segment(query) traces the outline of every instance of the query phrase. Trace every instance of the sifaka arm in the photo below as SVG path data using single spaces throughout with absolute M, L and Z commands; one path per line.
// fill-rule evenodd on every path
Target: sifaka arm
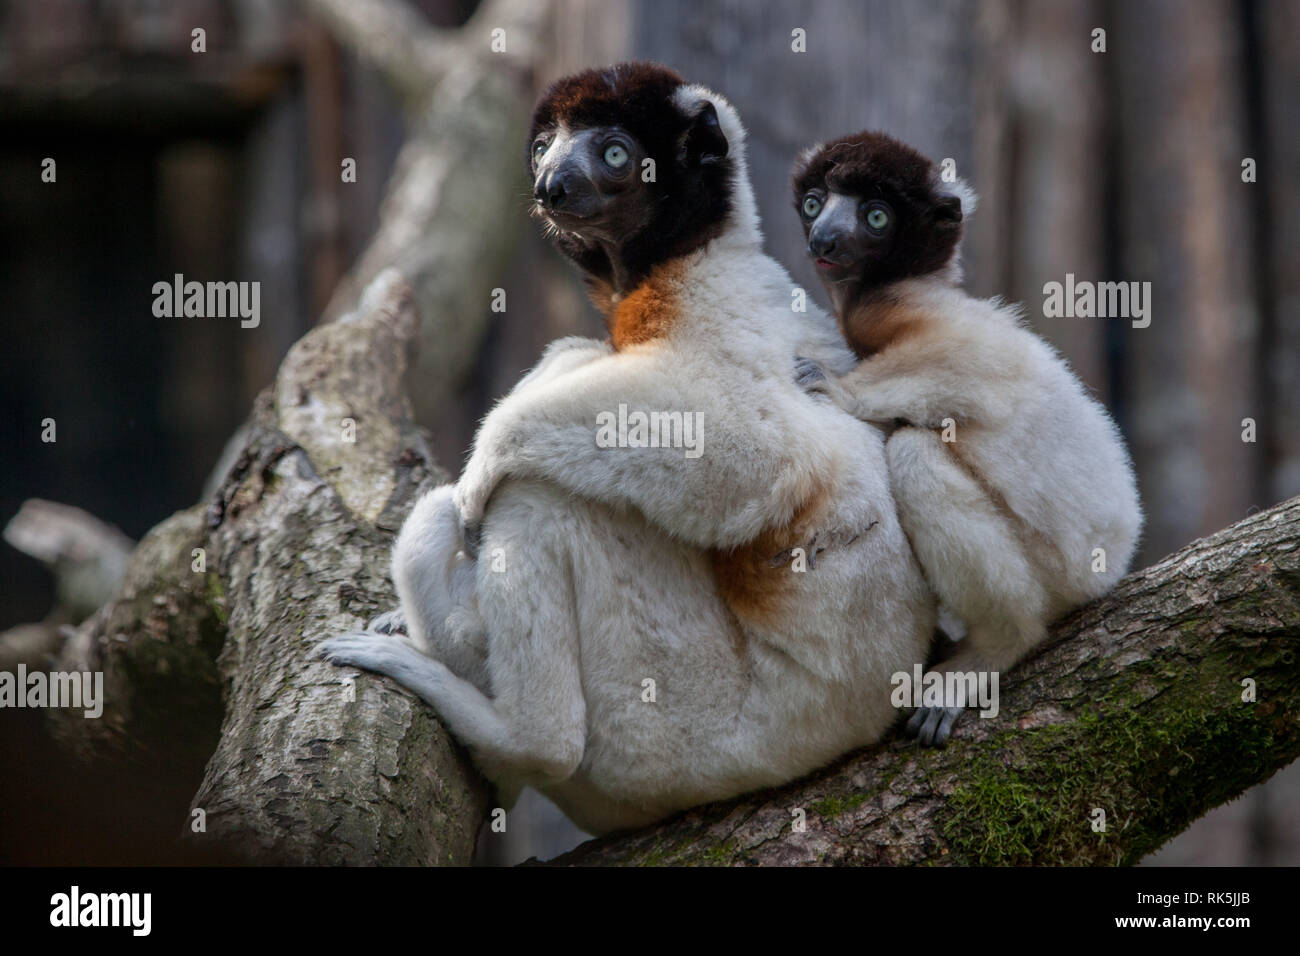
M 832 469 L 833 443 L 818 439 L 820 409 L 790 388 L 778 383 L 764 395 L 762 415 L 754 415 L 753 398 L 725 380 L 701 381 L 699 376 L 674 365 L 674 356 L 659 353 L 620 353 L 597 359 L 570 373 L 508 397 L 485 418 L 454 497 L 470 548 L 493 490 L 507 477 L 544 478 L 588 499 L 636 509 L 680 539 L 702 547 L 733 547 L 786 520 L 817 490 L 818 478 Z
M 1021 363 L 1013 350 L 999 357 L 990 355 L 982 343 L 964 343 L 955 339 L 943 347 L 923 351 L 903 346 L 865 359 L 845 375 L 836 378 L 811 360 L 801 360 L 796 366 L 796 380 L 807 392 L 824 395 L 845 411 L 863 421 L 887 425 L 901 422 L 928 429 L 942 428 L 948 419 L 958 424 L 975 423 L 994 426 L 1012 415 Z

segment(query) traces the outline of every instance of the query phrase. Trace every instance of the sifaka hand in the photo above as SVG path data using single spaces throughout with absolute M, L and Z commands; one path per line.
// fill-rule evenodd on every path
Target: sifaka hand
M 905 726 L 904 732 L 906 736 L 915 737 L 922 746 L 945 747 L 950 737 L 954 725 L 963 712 L 963 708 L 958 706 L 948 707 L 941 706 L 933 707 L 922 706 L 917 708 Z
M 453 495 L 462 541 L 462 549 L 469 558 L 477 558 L 483 520 L 487 504 L 500 478 L 487 465 L 488 456 L 478 453 L 476 449 L 457 484 Z
M 460 530 L 463 552 L 469 559 L 477 559 L 481 541 L 482 527 L 482 518 L 472 522 L 462 517 L 460 524 Z
M 821 364 L 814 360 L 800 357 L 795 358 L 795 382 L 809 394 L 815 396 L 823 396 L 833 404 L 852 413 L 856 403 L 852 396 Z
M 829 378 L 823 366 L 815 360 L 796 356 L 794 370 L 796 384 L 807 391 L 820 391 L 821 385 Z

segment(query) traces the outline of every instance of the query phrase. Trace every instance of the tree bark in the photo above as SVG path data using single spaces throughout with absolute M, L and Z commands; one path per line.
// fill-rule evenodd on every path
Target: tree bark
M 19 664 L 39 670 L 49 658 L 59 652 L 65 640 L 64 628 L 82 622 L 116 594 L 135 543 L 122 532 L 81 509 L 40 499 L 28 499 L 2 532 L 6 543 L 46 564 L 56 581 L 55 605 L 42 622 L 19 625 L 0 633 L 0 671 L 14 671 Z
M 259 403 L 249 443 L 207 513 L 208 536 L 224 591 L 226 641 L 217 663 L 227 692 L 224 726 L 193 805 L 207 814 L 207 838 L 248 848 L 253 858 L 316 863 L 466 863 L 471 859 L 487 791 L 431 713 L 393 686 L 365 677 L 354 683 L 311 656 L 318 642 L 397 605 L 387 572 L 391 538 L 420 490 L 443 477 L 433 466 L 424 437 L 412 425 L 404 385 L 416 320 L 408 288 L 391 273 L 378 279 L 355 319 L 321 327 L 295 346 L 282 367 L 272 394 Z
M 372 243 L 334 295 L 323 325 L 295 345 L 232 447 L 212 503 L 182 512 L 152 530 L 135 550 L 119 593 L 62 646 L 58 669 L 104 671 L 105 713 L 100 721 L 72 720 L 54 710 L 53 733 L 69 752 L 89 763 L 201 781 L 188 838 L 233 849 L 251 861 L 310 863 L 469 863 L 486 805 L 486 787 L 429 711 L 397 688 L 369 677 L 340 684 L 336 670 L 310 658 L 317 642 L 396 605 L 386 566 L 392 537 L 421 488 L 441 479 L 405 397 L 416 395 L 425 421 L 472 360 L 488 318 L 491 284 L 519 231 L 502 223 L 522 211 L 513 183 L 522 165 L 519 136 L 533 92 L 531 67 L 551 6 L 526 0 L 489 0 L 460 33 L 431 29 L 391 0 L 312 0 L 311 9 L 392 81 L 405 102 L 409 130 Z M 400 265 L 411 286 L 383 269 Z M 426 362 L 416 371 L 407 367 L 422 352 Z M 497 28 L 506 48 L 490 45 Z
M 61 716 L 58 733 L 84 759 L 204 775 L 193 805 L 204 821 L 189 837 L 259 862 L 330 863 L 469 863 L 485 808 L 487 789 L 429 710 L 390 683 L 364 676 L 354 682 L 311 655 L 318 642 L 397 605 L 387 569 L 392 537 L 420 490 L 446 477 L 433 466 L 425 436 L 412 424 L 405 386 L 417 325 L 409 288 L 393 272 L 379 276 L 355 315 L 312 331 L 286 357 L 273 388 L 260 396 L 239 455 L 208 506 L 181 513 L 151 531 L 133 556 L 121 593 L 69 642 L 59 669 L 105 671 L 105 714 L 98 722 Z
M 1060 621 L 1048 646 L 1007 675 L 997 717 L 981 719 L 967 713 L 947 749 L 928 751 L 898 740 L 864 751 L 809 779 L 729 803 L 707 806 L 635 834 L 589 842 L 553 862 L 562 865 L 669 864 L 1113 865 L 1134 863 L 1212 808 L 1272 775 L 1300 754 L 1300 541 L 1300 498 L 1295 498 L 1191 545 L 1122 581 L 1114 592 Z M 1106 813 L 1104 833 L 1092 827 L 1098 808 Z M 1255 701 L 1245 701 L 1247 678 L 1254 683 Z M 796 833 L 797 810 L 805 816 L 805 829 Z

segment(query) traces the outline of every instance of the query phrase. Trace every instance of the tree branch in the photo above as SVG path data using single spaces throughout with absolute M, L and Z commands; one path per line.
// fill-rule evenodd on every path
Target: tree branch
M 39 670 L 49 657 L 57 653 L 65 640 L 64 628 L 82 622 L 116 593 L 134 544 L 124 533 L 80 508 L 39 499 L 28 499 L 6 526 L 2 536 L 8 544 L 46 564 L 55 579 L 55 604 L 43 622 L 18 625 L 0 633 L 0 671 L 12 671 L 20 664 Z
M 965 716 L 946 750 L 923 750 L 897 740 L 865 751 L 787 787 L 699 809 L 637 833 L 591 841 L 553 862 L 562 865 L 663 864 L 1130 864 L 1151 852 L 1206 812 L 1268 778 L 1300 752 L 1300 500 L 1295 498 L 1190 545 L 1148 569 L 1129 575 L 1111 594 L 1057 623 L 1051 644 L 1009 674 L 1001 689 L 1001 712 L 993 719 Z M 1096 809 L 1105 810 L 1105 833 L 1092 829 Z M 1246 678 L 1254 682 L 1256 701 L 1244 701 Z M 807 817 L 804 832 L 795 832 L 796 809 Z
M 240 453 L 209 506 L 182 512 L 149 533 L 134 554 L 121 591 L 68 644 L 58 669 L 105 671 L 104 719 L 90 722 L 55 709 L 58 737 L 82 759 L 203 777 L 193 806 L 205 812 L 205 829 L 190 837 L 260 862 L 331 863 L 464 863 L 470 861 L 486 802 L 486 787 L 430 711 L 394 685 L 366 676 L 340 681 L 338 670 L 312 657 L 318 642 L 397 604 L 387 569 L 392 536 L 421 489 L 445 478 L 432 464 L 425 437 L 412 423 L 405 385 L 417 323 L 409 287 L 393 271 L 378 277 L 355 315 L 314 330 L 290 350 L 272 387 L 259 398 Z
M 3 537 L 11 546 L 42 561 L 56 578 L 56 610 L 62 621 L 80 622 L 101 606 L 115 592 L 135 543 L 119 530 L 80 508 L 39 499 L 28 499 L 5 527 Z
M 525 180 L 525 150 L 521 130 L 526 130 L 533 92 L 532 66 L 551 14 L 551 4 L 542 0 L 489 0 L 459 31 L 442 31 L 436 80 L 405 102 L 408 137 L 396 161 L 374 237 L 350 273 L 341 281 L 324 315 L 328 321 L 353 307 L 361 291 L 384 269 L 396 266 L 414 287 L 422 347 L 414 401 L 419 421 L 432 421 L 439 408 L 472 367 L 488 325 L 493 289 L 506 269 L 523 228 L 529 192 Z M 337 0 L 313 0 L 315 9 L 350 8 Z M 345 35 L 355 44 L 365 44 L 372 35 L 369 29 Z M 493 49 L 493 30 L 500 30 L 505 50 Z M 330 27 L 342 27 L 341 17 L 327 18 Z
M 417 322 L 408 286 L 392 271 L 378 277 L 355 316 L 318 328 L 293 347 L 257 414 L 247 448 L 208 510 L 206 522 L 228 613 L 225 645 L 217 664 L 228 689 L 221 735 L 193 804 L 207 813 L 208 838 L 243 847 L 253 858 L 318 863 L 465 863 L 471 859 L 486 796 L 476 774 L 430 712 L 398 689 L 364 677 L 355 684 L 312 656 L 318 642 L 397 605 L 387 569 L 391 538 L 421 487 L 439 479 L 422 434 L 411 425 L 404 384 Z
M 446 32 L 442 78 L 408 105 L 409 140 L 399 159 L 375 238 L 330 304 L 329 319 L 295 346 L 239 435 L 210 505 L 180 513 L 152 530 L 133 553 L 120 589 L 62 648 L 58 669 L 103 671 L 105 711 L 101 720 L 70 719 L 67 711 L 51 711 L 55 739 L 81 760 L 154 775 L 164 765 L 176 777 L 203 781 L 194 802 L 207 827 L 189 838 L 231 848 L 250 860 L 305 863 L 468 863 L 486 807 L 486 787 L 428 709 L 389 682 L 363 675 L 352 688 L 312 653 L 322 638 L 355 627 L 396 602 L 387 570 L 392 537 L 421 489 L 440 479 L 423 435 L 412 423 L 408 393 L 434 408 L 472 361 L 487 321 L 491 285 L 503 267 L 523 206 L 512 187 L 524 168 L 518 138 L 533 94 L 528 65 L 551 5 L 523 0 L 492 0 L 460 33 Z M 356 24 L 346 6 L 319 0 L 342 23 Z M 491 49 L 491 29 L 505 29 L 505 53 Z M 414 373 L 417 341 L 424 343 L 425 363 Z M 404 266 L 411 287 L 384 270 Z M 402 54 L 375 50 L 376 61 Z
M 404 0 L 307 0 L 307 9 L 339 40 L 355 51 L 362 59 L 380 74 L 405 102 L 417 102 L 425 98 L 442 71 L 441 62 L 446 56 L 447 40 L 421 16 L 415 8 Z

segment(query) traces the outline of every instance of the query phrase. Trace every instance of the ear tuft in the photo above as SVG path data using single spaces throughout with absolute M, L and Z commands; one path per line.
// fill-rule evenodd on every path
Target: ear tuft
M 944 223 L 959 224 L 962 220 L 962 203 L 960 198 L 954 195 L 941 195 L 936 198 L 933 214 L 935 221 Z
M 791 174 L 792 179 L 797 180 L 805 175 L 813 162 L 825 148 L 825 143 L 818 142 L 811 145 L 802 150 L 796 157 L 792 167 Z
M 978 203 L 978 198 L 975 192 L 965 180 L 959 178 L 952 182 L 944 182 L 936 178 L 934 185 L 935 192 L 940 199 L 956 200 L 958 210 L 957 220 L 968 218 L 974 213 Z
M 715 106 L 710 100 L 704 99 L 697 108 L 679 142 L 678 159 L 686 165 L 693 166 L 714 163 L 726 157 L 728 152 L 728 141 L 722 130 Z

